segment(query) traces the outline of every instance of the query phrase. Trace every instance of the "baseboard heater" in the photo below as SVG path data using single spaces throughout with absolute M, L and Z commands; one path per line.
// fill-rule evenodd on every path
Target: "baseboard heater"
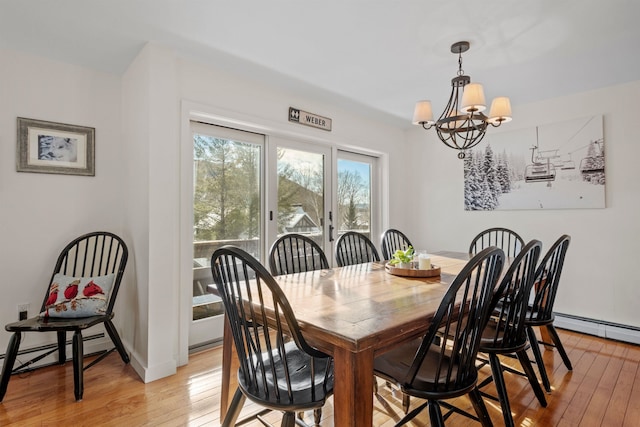
M 584 333 L 596 336 L 636 344 L 640 344 L 640 327 L 637 327 L 572 315 L 561 313 L 555 313 L 554 326 L 561 328 Z
M 53 343 L 29 348 L 18 351 L 17 356 L 19 356 L 39 352 L 49 352 L 44 354 L 46 356 L 53 353 L 52 350 L 57 350 L 57 343 Z M 55 365 L 59 365 L 57 361 L 49 363 L 41 364 L 36 366 L 21 368 L 19 373 L 29 372 L 41 368 Z M 83 336 L 83 343 L 105 337 L 105 333 L 92 334 L 94 335 Z M 85 354 L 84 357 L 87 357 L 102 353 L 102 351 L 97 351 L 89 354 Z M 72 345 L 72 339 L 66 340 L 66 345 Z M 0 359 L 4 360 L 6 356 L 6 353 L 0 355 Z M 67 361 L 72 360 L 68 356 Z

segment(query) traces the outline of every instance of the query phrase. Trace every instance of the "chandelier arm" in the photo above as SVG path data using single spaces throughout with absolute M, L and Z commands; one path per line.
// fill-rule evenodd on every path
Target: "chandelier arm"
M 449 136 L 446 137 L 442 135 L 441 134 L 439 130 L 437 130 L 439 139 L 447 146 L 450 148 L 458 150 L 462 150 L 464 148 L 459 147 L 454 141 L 454 143 L 448 142 L 453 139 Z
M 467 128 L 467 135 L 471 133 L 470 137 L 466 137 L 463 146 L 464 149 L 469 149 L 475 146 L 481 142 L 486 134 L 486 122 L 483 122 L 483 126 L 482 124 L 480 128 L 473 127 L 476 132 L 470 131 L 470 128 Z
M 443 120 L 451 116 L 457 105 L 458 95 L 457 91 L 457 87 L 452 87 L 452 91 L 449 99 L 447 104 L 445 108 L 439 117 L 437 121 L 438 126 L 442 126 Z
M 482 132 L 485 132 L 488 124 L 488 118 L 484 114 L 480 112 L 475 112 L 477 113 L 469 113 L 469 118 L 468 120 L 474 128 L 475 129 Z M 475 122 L 477 121 L 481 122 L 478 124 Z
M 474 147 L 480 143 L 483 139 L 486 134 L 486 133 L 483 132 L 478 139 L 471 144 L 465 147 L 465 149 L 469 149 Z

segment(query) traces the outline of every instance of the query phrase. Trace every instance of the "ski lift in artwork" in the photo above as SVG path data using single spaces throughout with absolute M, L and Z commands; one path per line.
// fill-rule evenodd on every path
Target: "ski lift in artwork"
M 561 170 L 574 170 L 575 168 L 575 162 L 571 159 L 571 155 L 570 153 L 568 154 L 569 158 L 567 159 L 558 159 L 554 160 L 553 165 Z
M 557 151 L 559 150 L 539 151 L 538 142 L 536 141 L 536 146 L 531 147 L 532 154 L 531 155 L 531 163 L 525 167 L 525 183 L 540 182 L 547 182 L 549 183 L 555 180 L 556 174 L 556 168 L 552 160 L 558 158 Z M 536 138 L 537 140 L 537 127 L 536 129 Z
M 569 159 L 565 161 L 563 165 L 561 166 L 561 170 L 573 170 L 577 167 L 575 167 L 575 163 L 571 158 L 571 154 L 569 154 Z
M 526 166 L 525 171 L 525 182 L 529 183 L 534 182 L 547 182 L 555 180 L 556 173 L 555 166 L 550 162 L 545 163 L 533 163 Z

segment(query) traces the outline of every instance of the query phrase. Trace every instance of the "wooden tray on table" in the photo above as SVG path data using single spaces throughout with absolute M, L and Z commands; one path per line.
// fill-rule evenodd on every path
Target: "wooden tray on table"
M 387 263 L 385 266 L 386 271 L 390 274 L 398 276 L 409 277 L 433 277 L 440 276 L 441 272 L 441 268 L 433 264 L 431 269 L 419 269 L 409 268 L 411 269 L 395 267 Z

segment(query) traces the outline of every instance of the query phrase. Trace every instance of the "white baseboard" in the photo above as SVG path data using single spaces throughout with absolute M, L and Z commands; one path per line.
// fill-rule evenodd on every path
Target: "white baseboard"
M 555 313 L 554 325 L 557 327 L 600 337 L 636 344 L 640 344 L 640 328 L 631 326 L 623 325 L 600 321 L 593 319 L 579 317 L 559 313 Z
M 160 364 L 157 364 L 151 367 L 146 366 L 143 362 L 144 359 L 137 353 L 132 351 L 130 355 L 130 365 L 145 384 L 168 376 L 174 375 L 177 371 L 177 362 L 172 359 Z

